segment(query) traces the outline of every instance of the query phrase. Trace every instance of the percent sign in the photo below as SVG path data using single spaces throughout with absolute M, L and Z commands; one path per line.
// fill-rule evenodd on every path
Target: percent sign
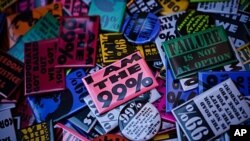
M 194 108 L 192 104 L 188 104 L 186 107 L 186 111 L 188 112 L 180 112 L 176 115 L 180 115 L 180 120 L 181 118 L 182 122 L 185 122 L 184 125 L 185 130 L 191 131 L 190 136 L 192 139 L 193 140 L 200 140 L 205 136 L 209 134 L 209 131 L 207 127 L 203 125 L 203 121 L 201 117 L 196 114 L 198 112 L 194 111 Z
M 69 43 L 67 44 L 66 45 L 65 49 L 61 48 L 59 48 L 59 52 L 62 54 L 58 57 L 58 63 L 61 64 L 65 64 L 67 62 L 67 58 L 68 58 L 72 59 L 73 57 L 73 55 L 69 53 L 73 51 L 74 47 L 74 45 Z
M 107 116 L 108 119 L 105 121 L 101 121 L 101 124 L 104 124 L 104 128 L 107 129 L 111 129 L 112 127 L 111 123 L 112 124 L 111 122 L 118 122 L 118 121 L 117 117 L 115 120 L 115 117 L 113 113 L 108 113 Z
M 195 114 L 197 112 L 192 110 L 194 110 L 194 107 L 190 104 L 186 106 L 186 111 L 188 112 L 178 112 L 177 116 L 178 115 L 180 115 L 181 120 L 184 122 L 188 121 L 189 117 L 188 115 L 193 114 Z
M 98 101 L 102 102 L 104 103 L 102 107 L 105 108 L 105 107 L 109 107 L 112 101 L 113 97 L 112 95 L 118 95 L 117 101 L 124 99 L 127 93 L 127 88 L 131 88 L 135 87 L 135 91 L 136 93 L 140 91 L 141 90 L 141 86 L 146 87 L 152 86 L 153 82 L 152 78 L 148 77 L 142 78 L 143 76 L 143 72 L 139 73 L 138 75 L 137 81 L 135 78 L 131 78 L 125 81 L 125 85 L 123 84 L 118 84 L 113 87 L 111 91 L 112 91 L 112 93 L 109 91 L 103 91 L 100 93 L 99 93 L 97 97 Z
M 192 90 L 190 94 L 188 90 L 188 92 L 178 91 L 178 92 L 176 95 L 175 93 L 171 91 L 171 93 L 170 91 L 167 95 L 167 98 L 168 102 L 173 104 L 173 108 L 184 103 L 184 102 L 193 98 L 196 96 L 196 93 L 193 91 Z M 184 99 L 183 99 L 182 95 L 188 95 L 188 96 L 186 100 Z

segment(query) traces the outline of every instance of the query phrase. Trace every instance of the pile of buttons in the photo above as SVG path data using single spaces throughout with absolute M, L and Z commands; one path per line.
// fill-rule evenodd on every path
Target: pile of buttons
M 25 140 L 48 141 L 91 141 L 145 141 L 149 140 L 156 141 L 202 141 L 207 140 L 226 141 L 238 139 L 246 134 L 250 126 L 250 0 L 245 0 L 0 0 L 0 141 L 21 141 Z

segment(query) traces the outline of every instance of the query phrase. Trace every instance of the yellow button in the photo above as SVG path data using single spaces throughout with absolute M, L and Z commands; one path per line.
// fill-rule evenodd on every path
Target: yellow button
M 189 1 L 187 0 L 158 0 L 158 1 L 162 6 L 163 8 L 161 12 L 159 12 L 163 15 L 171 14 L 172 13 L 181 11 L 185 11 L 188 7 Z

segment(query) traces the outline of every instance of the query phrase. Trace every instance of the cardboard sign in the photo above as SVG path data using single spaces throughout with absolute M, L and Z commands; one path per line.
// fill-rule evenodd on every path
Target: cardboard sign
M 91 0 L 91 5 L 90 3 L 89 11 L 88 15 L 99 15 L 101 19 L 101 30 L 112 32 L 119 32 L 120 30 L 123 19 L 123 16 L 125 12 L 126 6 L 126 0 L 117 0 L 113 1 L 105 0 L 100 1 L 98 0 Z
M 1 51 L 0 52 L 0 95 L 6 98 L 10 97 L 21 83 L 22 83 L 23 79 L 24 72 L 24 68 L 22 63 L 9 55 Z
M 167 69 L 166 72 L 166 85 L 167 83 L 166 90 L 166 112 L 171 112 L 172 109 L 191 99 L 195 97 L 199 94 L 198 92 L 198 88 L 193 89 L 188 91 L 184 91 L 181 86 L 180 82 L 178 80 L 174 80 L 173 76 L 170 69 Z
M 92 67 L 95 65 L 96 59 L 97 43 L 99 24 L 99 17 L 97 16 L 85 16 L 81 17 L 63 17 L 61 20 L 60 33 L 59 44 L 60 44 L 57 49 L 56 56 L 56 67 Z
M 149 13 L 155 13 L 155 14 L 159 12 L 162 8 L 162 4 L 161 6 L 157 0 L 135 0 L 137 1 L 133 1 L 127 4 L 128 12 L 131 14 L 144 12 L 147 13 L 151 12 Z
M 166 57 L 165 50 L 163 48 L 162 42 L 172 39 L 176 38 L 179 35 L 176 29 L 176 23 L 180 16 L 186 12 L 177 12 L 179 13 L 175 13 L 164 16 L 161 16 L 158 18 L 160 21 L 161 28 L 159 33 L 156 39 L 155 40 L 156 45 L 162 61 L 165 68 L 167 67 Z
M 198 32 L 177 38 L 163 43 L 164 48 L 168 58 L 169 63 L 173 72 L 175 78 L 177 79 L 192 75 L 197 74 L 198 71 L 203 70 L 208 70 L 219 67 L 224 66 L 231 63 L 238 62 L 235 56 L 227 36 L 223 28 L 224 27 L 215 27 L 209 29 Z
M 163 9 L 160 11 L 161 15 L 165 15 L 174 14 L 181 11 L 185 11 L 188 8 L 189 2 L 188 0 L 158 0 L 161 5 L 162 5 Z
M 161 94 L 161 98 L 153 103 L 154 105 L 158 110 L 160 114 L 161 118 L 162 119 L 166 121 L 172 122 L 174 123 L 176 121 L 172 114 L 171 113 L 167 113 L 166 110 L 166 79 L 164 79 L 157 77 L 156 79 L 159 85 L 159 86 L 156 87 L 156 88 L 159 92 Z
M 2 111 L 0 111 L 0 116 L 1 114 L 0 119 L 0 140 L 8 140 L 13 141 L 11 140 L 15 141 L 17 140 L 15 130 L 14 124 L 10 109 Z
M 36 21 L 37 21 L 47 14 L 47 12 L 51 11 L 50 12 L 54 17 L 58 18 L 62 16 L 62 7 L 60 3 L 54 3 L 43 7 L 41 7 L 34 9 L 34 10 L 16 14 L 11 15 L 7 17 L 8 30 L 9 42 L 9 48 L 13 47 L 18 40 L 35 25 Z
M 84 107 L 84 108 L 76 113 L 71 117 L 68 120 L 69 122 L 73 124 L 87 133 L 89 133 L 92 128 L 93 128 L 96 123 L 97 120 L 96 120 L 95 116 L 88 107 Z
M 33 95 L 28 96 L 28 100 L 31 107 L 35 116 L 37 122 L 41 122 L 46 121 L 51 119 L 54 122 L 59 121 L 59 120 L 72 114 L 85 107 L 86 106 L 85 102 L 80 99 L 79 100 L 79 96 L 74 94 L 70 93 L 70 91 L 66 89 L 66 90 L 50 93 L 49 93 L 46 95 Z
M 2 11 L 17 1 L 18 0 L 1 0 L 0 3 L 0 11 Z
M 99 112 L 101 114 L 110 110 L 145 92 L 154 88 L 158 85 L 150 70 L 145 61 L 138 52 L 136 52 L 100 70 L 82 79 Z
M 23 35 L 21 39 L 19 39 L 15 45 L 9 50 L 8 49 L 8 54 L 9 54 L 21 61 L 24 62 L 24 44 L 28 42 L 31 42 L 36 41 L 49 39 L 57 37 L 59 33 L 59 22 L 54 16 L 49 13 L 48 13 L 40 19 L 28 32 Z
M 27 128 L 23 128 L 19 130 L 18 131 L 18 136 L 19 140 L 38 140 L 49 141 L 54 140 L 53 133 L 53 128 L 51 120 L 46 122 L 39 123 L 31 126 L 25 127 Z
M 199 72 L 199 93 L 201 93 L 209 89 L 225 80 L 229 78 L 231 78 L 234 83 L 242 95 L 245 96 L 246 101 L 249 103 L 250 103 L 250 72 L 248 71 L 244 71 L 240 72 Z
M 130 54 L 134 53 L 136 51 L 140 51 L 140 53 L 146 61 L 155 61 L 160 59 L 159 56 L 158 51 L 155 44 L 154 43 L 150 43 L 145 45 L 134 45 L 128 42 L 124 37 L 122 33 L 107 33 L 105 34 L 100 34 L 100 39 L 102 55 L 102 62 L 105 66 L 106 65 L 110 64 L 127 56 Z
M 230 125 L 234 125 L 239 124 L 245 121 L 250 118 L 250 109 L 243 97 L 238 90 L 230 78 L 226 80 L 203 93 L 193 99 L 188 101 L 172 110 L 172 112 L 188 139 L 189 140 L 210 140 L 216 137 L 229 130 Z
M 241 0 L 230 0 L 228 1 L 217 2 L 219 1 L 213 2 L 206 2 L 198 3 L 197 11 L 198 9 L 198 11 L 214 13 L 218 13 L 233 14 L 237 14 L 238 9 L 239 5 L 239 1 Z
M 250 43 L 247 44 L 237 49 L 237 51 L 244 66 L 245 66 L 246 70 L 250 70 Z
M 43 93 L 47 92 L 51 92 L 65 89 L 65 87 L 64 70 L 60 68 L 55 68 L 55 51 L 58 46 L 58 39 L 53 39 L 49 40 L 46 40 L 35 42 L 25 44 L 25 95 Z
M 250 14 L 246 12 L 242 11 L 238 11 L 238 13 L 233 15 L 229 14 L 214 14 L 210 15 L 215 19 L 216 26 L 223 26 L 227 34 L 230 38 L 235 47 L 238 48 L 243 45 L 248 44 L 246 43 L 250 42 L 249 35 L 245 27 L 245 25 L 249 25 L 250 23 Z
M 58 123 L 54 126 L 55 130 L 55 140 L 58 141 L 68 141 L 68 140 L 72 141 L 76 140 L 85 141 L 89 141 L 89 140 L 81 135 L 75 131 L 64 125 L 60 123 Z
M 81 0 L 63 0 L 62 3 L 63 3 L 63 7 L 66 12 L 69 16 L 82 16 L 87 15 L 88 11 L 88 7 L 87 4 L 86 4 Z

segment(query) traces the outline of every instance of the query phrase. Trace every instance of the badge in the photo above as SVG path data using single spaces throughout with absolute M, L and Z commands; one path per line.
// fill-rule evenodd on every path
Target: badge
M 162 8 L 162 4 L 161 6 L 157 0 L 134 0 L 132 1 L 127 4 L 128 12 L 131 14 L 139 13 L 143 12 L 147 13 L 151 12 L 149 13 L 155 13 L 155 14 L 159 12 Z
M 104 141 L 108 140 L 113 141 L 129 141 L 127 139 L 119 135 L 113 134 L 106 134 L 104 135 L 103 135 L 93 139 L 93 141 Z
M 188 91 L 184 91 L 181 86 L 180 82 L 178 80 L 174 80 L 173 76 L 170 69 L 167 69 L 166 76 L 166 95 L 166 112 L 171 112 L 172 109 L 195 97 L 199 94 L 198 92 L 198 88 L 193 89 Z
M 239 8 L 239 4 L 240 0 L 228 0 L 230 1 L 226 1 L 218 2 L 219 1 L 213 2 L 204 2 L 198 3 L 197 10 L 200 11 L 205 12 L 216 13 L 233 14 L 237 14 L 238 8 Z
M 40 123 L 30 126 L 26 127 L 27 128 L 23 128 L 19 130 L 18 131 L 18 136 L 19 140 L 38 140 L 49 141 L 54 140 L 54 135 L 53 130 L 52 121 L 49 121 Z
M 176 29 L 176 23 L 180 16 L 184 14 L 186 12 L 177 12 L 179 13 L 168 14 L 170 15 L 162 16 L 158 17 L 158 18 L 160 21 L 161 28 L 159 33 L 156 39 L 155 40 L 156 45 L 162 61 L 165 68 L 167 67 L 166 57 L 165 50 L 163 48 L 162 42 L 172 39 L 173 39 L 179 36 L 179 34 L 177 30 Z
M 82 16 L 87 15 L 88 11 L 88 7 L 86 3 L 81 0 L 73 0 L 71 1 L 67 0 L 63 0 L 63 7 L 66 12 L 69 16 Z
M 56 52 L 56 67 L 93 67 L 95 64 L 96 59 L 97 43 L 99 24 L 99 17 L 97 16 L 84 16 L 82 17 L 65 17 L 61 19 L 59 45 Z
M 28 100 L 31 107 L 35 116 L 37 122 L 41 122 L 46 121 L 51 119 L 54 122 L 61 120 L 61 119 L 70 115 L 85 107 L 86 105 L 84 101 L 79 99 L 79 96 L 71 93 L 70 91 L 66 89 L 66 90 L 50 93 L 49 93 L 45 95 L 33 95 L 28 96 Z
M 199 93 L 205 92 L 207 90 L 220 83 L 225 80 L 229 78 L 231 78 L 234 83 L 242 95 L 245 96 L 245 100 L 250 104 L 250 72 L 248 71 L 234 72 L 230 72 L 199 72 Z
M 76 126 L 87 133 L 89 133 L 91 129 L 93 129 L 94 126 L 96 122 L 97 121 L 95 116 L 88 107 L 85 107 L 79 111 L 73 115 L 73 116 L 68 119 L 68 121 Z
M 158 85 L 150 70 L 145 61 L 138 52 L 136 52 L 100 70 L 92 74 L 87 76 L 82 79 L 92 99 L 96 106 L 99 113 L 101 114 L 110 110 L 144 93 L 145 92 L 154 88 Z
M 73 140 L 88 141 L 89 141 L 88 139 L 84 137 L 80 134 L 66 126 L 60 123 L 56 123 L 58 124 L 55 124 L 54 129 L 55 127 L 55 140 L 60 141 Z
M 224 29 L 220 26 L 221 27 L 215 27 L 191 34 L 174 39 L 169 41 L 165 41 L 163 44 L 167 57 L 175 78 L 177 79 L 197 74 L 198 71 L 203 70 L 209 70 L 223 66 L 233 63 L 237 61 L 233 51 L 226 33 L 225 33 Z
M 99 15 L 101 20 L 101 30 L 105 31 L 114 32 L 119 32 L 120 30 L 123 19 L 123 16 L 125 12 L 126 6 L 126 0 L 117 0 L 113 1 L 105 0 L 91 0 L 91 4 L 90 5 L 88 14 L 89 16 L 94 15 Z
M 0 140 L 11 140 L 15 141 L 17 140 L 16 135 L 14 124 L 10 109 L 6 110 L 0 111 L 0 124 L 1 122 L 0 127 Z
M 123 136 L 124 136 L 130 140 L 136 141 L 145 140 L 149 140 L 155 136 L 159 130 L 161 126 L 161 119 L 160 115 L 158 111 L 152 104 L 139 101 L 133 101 L 135 102 L 128 103 L 121 111 L 118 120 L 120 130 Z
M 245 45 L 240 47 L 240 48 L 237 49 L 237 51 L 242 62 L 246 69 L 246 70 L 250 70 L 250 43 L 249 43 Z
M 172 110 L 172 112 L 185 134 L 188 140 L 210 140 L 220 135 L 230 129 L 230 125 L 236 125 L 241 123 L 249 119 L 250 115 L 250 109 L 243 97 L 240 93 L 231 79 L 229 78 L 210 89 L 201 94 L 193 99 L 190 100 Z
M 193 10 L 190 10 L 179 18 L 177 22 L 177 29 L 181 35 L 185 35 L 197 32 L 202 31 L 204 30 L 215 26 L 215 22 L 213 18 L 207 14 Z
M 163 15 L 168 15 L 174 13 L 181 12 L 179 11 L 184 11 L 188 8 L 189 2 L 188 0 L 158 0 L 159 2 L 163 7 L 163 9 L 159 12 Z
M 58 18 L 62 16 L 62 5 L 59 3 L 55 3 L 42 7 L 37 8 L 31 11 L 15 14 L 11 15 L 7 17 L 8 32 L 9 40 L 9 48 L 13 47 L 18 40 L 35 25 L 35 22 L 40 19 L 47 14 L 48 10 L 54 17 Z
M 105 66 L 110 64 L 127 56 L 137 51 L 141 52 L 140 53 L 146 61 L 155 61 L 160 59 L 159 56 L 158 51 L 155 44 L 154 43 L 150 43 L 143 45 L 135 45 L 128 42 L 124 37 L 122 33 L 107 33 L 103 34 L 100 34 L 100 40 L 101 50 L 102 62 Z
M 39 20 L 37 22 L 29 31 L 22 36 L 22 38 L 18 40 L 14 46 L 7 51 L 8 53 L 9 54 L 21 61 L 24 62 L 24 44 L 30 42 L 55 38 L 58 36 L 59 32 L 59 22 L 54 16 L 49 13 L 48 13 Z
M 6 98 L 10 97 L 14 92 L 21 84 L 23 80 L 24 71 L 24 67 L 23 63 L 22 63 L 11 56 L 1 51 L 0 52 L 0 95 Z
M 25 44 L 25 95 L 35 94 L 49 92 L 53 92 L 65 89 L 65 87 L 64 70 L 60 68 L 55 68 L 55 51 L 58 46 L 58 39 L 52 39 L 50 40 L 44 40 Z
M 157 16 L 152 13 L 135 13 L 137 14 L 133 14 L 132 17 L 127 18 L 125 22 L 124 23 L 122 31 L 125 37 L 129 42 L 137 44 L 144 44 L 154 40 L 157 36 L 160 30 L 160 23 Z

